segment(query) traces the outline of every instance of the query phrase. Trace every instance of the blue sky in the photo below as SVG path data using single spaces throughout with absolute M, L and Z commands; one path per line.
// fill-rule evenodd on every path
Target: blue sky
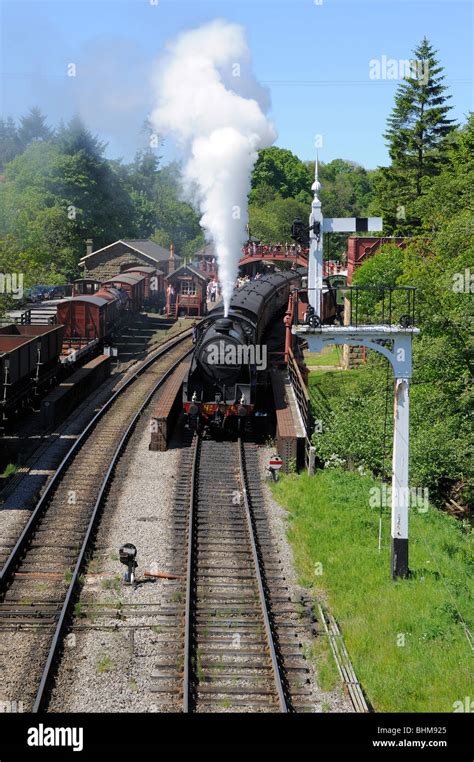
M 108 156 L 131 158 L 139 144 L 141 125 L 153 103 L 148 78 L 152 64 L 166 42 L 180 31 L 219 17 L 242 24 L 246 30 L 256 77 L 269 88 L 272 103 L 271 116 L 279 133 L 277 145 L 290 149 L 303 159 L 313 158 L 315 134 L 322 135 L 321 159 L 326 162 L 339 157 L 355 160 L 369 168 L 388 162 L 383 134 L 398 82 L 369 79 L 369 61 L 382 58 L 409 59 L 413 48 L 425 34 L 438 50 L 452 97 L 453 117 L 462 122 L 473 103 L 473 3 L 444 0 L 367 0 L 325 0 L 320 4 L 314 0 L 222 0 L 215 2 L 176 0 L 146 0 L 55 0 L 2 1 L 1 114 L 18 117 L 37 104 L 53 125 L 79 111 L 93 130 L 109 143 Z M 76 63 L 76 78 L 67 77 L 67 64 Z M 165 159 L 174 156 L 171 144 L 164 146 Z

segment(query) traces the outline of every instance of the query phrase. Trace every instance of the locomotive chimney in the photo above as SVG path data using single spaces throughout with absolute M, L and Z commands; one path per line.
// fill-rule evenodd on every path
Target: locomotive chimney
M 229 334 L 231 328 L 233 324 L 231 319 L 227 318 L 221 318 L 215 321 L 215 330 L 223 334 Z

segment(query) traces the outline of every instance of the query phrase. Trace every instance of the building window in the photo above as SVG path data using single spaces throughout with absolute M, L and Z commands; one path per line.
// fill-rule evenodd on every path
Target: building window
M 191 296 L 195 296 L 196 294 L 196 285 L 194 281 L 181 281 L 181 293 L 182 295 Z

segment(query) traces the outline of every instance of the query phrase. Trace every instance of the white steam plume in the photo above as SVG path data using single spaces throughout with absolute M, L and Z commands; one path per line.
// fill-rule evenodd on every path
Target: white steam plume
M 169 45 L 155 75 L 154 84 L 158 101 L 151 117 L 152 126 L 164 136 L 171 135 L 184 153 L 185 161 L 182 175 L 183 187 L 187 196 L 202 212 L 201 224 L 209 241 L 215 246 L 226 315 L 237 271 L 242 244 L 247 238 L 246 226 L 248 221 L 247 196 L 250 189 L 251 173 L 258 156 L 257 150 L 271 145 L 276 138 L 276 131 L 264 114 L 268 104 L 267 92 L 251 77 L 249 67 L 250 57 L 243 28 L 222 20 L 217 20 L 180 35 Z

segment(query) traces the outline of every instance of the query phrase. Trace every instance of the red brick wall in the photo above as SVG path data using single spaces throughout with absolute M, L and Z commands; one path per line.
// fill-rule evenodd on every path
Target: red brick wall
M 366 257 L 371 256 L 376 253 L 382 244 L 387 243 L 391 243 L 401 247 L 409 242 L 410 238 L 398 237 L 366 237 L 350 236 L 348 239 L 347 262 L 348 276 L 348 284 L 351 283 L 353 274 L 357 268 L 363 262 Z

